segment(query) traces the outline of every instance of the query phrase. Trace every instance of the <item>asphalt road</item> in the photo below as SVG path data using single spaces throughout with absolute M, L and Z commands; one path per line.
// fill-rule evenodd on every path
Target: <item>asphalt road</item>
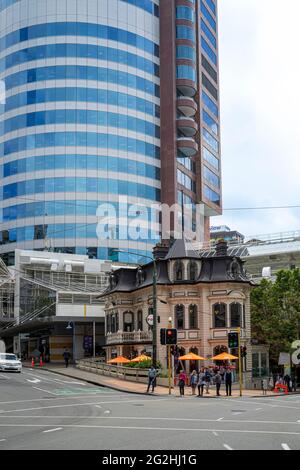
M 183 398 L 133 395 L 95 386 L 46 371 L 25 369 L 22 374 L 0 373 L 0 450 L 30 449 L 35 450 L 57 449 L 96 450 L 201 450 L 205 449 L 224 450 L 300 450 L 300 395 L 286 397 L 214 399 L 196 398 L 188 395 Z

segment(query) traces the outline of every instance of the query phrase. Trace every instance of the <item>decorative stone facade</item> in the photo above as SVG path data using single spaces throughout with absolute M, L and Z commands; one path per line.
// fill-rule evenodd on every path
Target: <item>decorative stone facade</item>
M 209 359 L 204 363 L 187 365 L 187 368 L 211 364 L 211 357 L 227 349 L 227 337 L 229 332 L 241 326 L 241 345 L 247 347 L 247 355 L 244 361 L 245 380 L 250 380 L 252 367 L 250 303 L 250 292 L 253 284 L 248 278 L 243 268 L 243 262 L 238 258 L 229 257 L 224 249 L 214 258 L 201 259 L 195 251 L 189 250 L 183 240 L 177 240 L 165 258 L 156 260 L 157 270 L 157 358 L 165 369 L 167 364 L 166 347 L 159 344 L 159 329 L 168 327 L 170 316 L 172 320 L 172 326 L 178 329 L 178 348 L 181 353 L 195 352 Z M 114 273 L 113 282 L 105 294 L 106 332 L 106 343 L 107 359 L 120 354 L 128 357 L 145 352 L 152 353 L 152 331 L 146 320 L 149 313 L 152 313 L 152 286 L 153 262 L 136 270 L 122 269 Z M 238 353 L 232 349 L 231 353 Z

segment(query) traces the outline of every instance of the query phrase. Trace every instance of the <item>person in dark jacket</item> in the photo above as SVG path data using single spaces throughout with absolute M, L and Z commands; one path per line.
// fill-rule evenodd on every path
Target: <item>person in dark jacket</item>
M 217 371 L 216 375 L 214 377 L 214 382 L 216 386 L 216 392 L 217 396 L 221 396 L 220 394 L 220 390 L 222 382 L 222 377 L 219 371 Z
M 151 386 L 152 388 L 152 393 L 154 393 L 154 389 L 156 384 L 156 378 L 157 374 L 156 370 L 153 365 L 152 365 L 148 372 L 148 385 L 147 392 L 148 394 Z
M 225 378 L 224 376 L 226 388 L 226 394 L 227 396 L 231 396 L 232 394 L 232 373 L 230 369 L 227 369 L 225 373 Z
M 65 363 L 65 367 L 68 368 L 70 357 L 71 356 L 69 351 L 66 347 L 63 354 L 63 356 Z

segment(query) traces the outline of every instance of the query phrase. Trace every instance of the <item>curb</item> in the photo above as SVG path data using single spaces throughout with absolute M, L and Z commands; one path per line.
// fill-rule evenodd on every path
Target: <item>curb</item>
M 36 370 L 44 370 L 60 375 L 70 378 L 76 379 L 100 387 L 105 387 L 113 390 L 135 395 L 149 396 L 164 397 L 170 397 L 169 394 L 163 394 L 142 392 L 129 390 L 122 388 L 97 382 L 90 379 L 83 379 L 76 376 L 72 376 L 61 371 L 50 369 L 46 367 L 38 367 L 34 369 L 29 365 L 23 365 L 24 369 L 25 368 Z M 243 398 L 269 398 L 287 396 L 300 395 L 300 392 L 290 392 L 288 395 L 286 394 L 262 395 L 250 395 L 252 396 L 243 395 L 242 397 L 238 396 L 234 396 L 228 397 L 232 399 Z M 213 396 L 204 396 L 200 398 L 208 399 L 227 398 L 226 395 L 221 397 Z M 172 395 L 170 396 L 179 397 L 176 395 Z

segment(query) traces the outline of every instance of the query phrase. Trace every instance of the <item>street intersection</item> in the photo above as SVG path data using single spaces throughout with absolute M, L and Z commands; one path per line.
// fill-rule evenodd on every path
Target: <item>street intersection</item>
M 8 374 L 0 373 L 0 450 L 30 449 L 35 450 L 51 449 L 88 450 L 204 450 L 257 450 L 300 450 L 300 395 L 259 398 L 228 398 L 212 399 L 198 398 L 187 395 L 182 399 L 175 396 L 134 395 L 88 384 L 82 381 L 60 376 L 47 371 L 26 369 L 20 374 Z

